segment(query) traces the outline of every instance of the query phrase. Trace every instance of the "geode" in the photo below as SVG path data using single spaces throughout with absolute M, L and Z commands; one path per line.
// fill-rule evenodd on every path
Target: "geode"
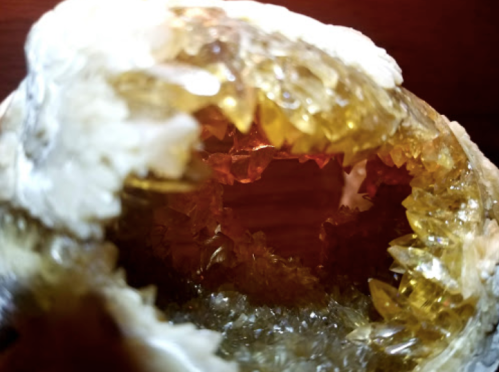
M 451 122 L 402 87 L 402 73 L 394 60 L 363 35 L 351 29 L 326 25 L 279 7 L 246 1 L 192 0 L 67 0 L 43 17 L 32 29 L 27 44 L 28 76 L 0 107 L 0 368 L 4 371 L 67 370 L 185 371 L 494 371 L 499 361 L 497 266 L 499 259 L 499 170 L 484 157 L 459 124 Z

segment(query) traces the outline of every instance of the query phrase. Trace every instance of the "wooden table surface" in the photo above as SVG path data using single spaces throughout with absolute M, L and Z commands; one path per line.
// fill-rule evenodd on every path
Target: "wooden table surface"
M 271 0 L 275 2 L 328 23 L 351 26 L 365 33 L 397 59 L 404 72 L 405 86 L 430 103 L 440 112 L 462 123 L 482 149 L 492 160 L 499 165 L 499 0 L 282 0 Z M 42 13 L 55 5 L 58 0 L 0 0 L 0 99 L 6 96 L 8 92 L 14 89 L 25 73 L 23 45 L 29 27 Z

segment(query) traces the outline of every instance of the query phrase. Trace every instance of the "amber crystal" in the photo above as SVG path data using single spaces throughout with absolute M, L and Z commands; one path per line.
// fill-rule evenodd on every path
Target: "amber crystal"
M 125 98 L 135 115 L 147 112 L 161 119 L 182 111 L 192 114 L 202 126 L 202 148 L 192 156 L 212 172 L 204 178 L 191 167 L 190 178 L 179 183 L 153 175 L 130 178 L 123 197 L 125 213 L 108 235 L 122 250 L 122 260 L 134 285 L 158 283 L 162 301 L 174 321 L 190 320 L 200 326 L 219 330 L 224 333 L 223 357 L 238 360 L 245 370 L 283 371 L 288 366 L 299 368 L 286 370 L 402 371 L 412 369 L 421 359 L 438 353 L 462 330 L 475 308 L 477 294 L 463 289 L 463 238 L 479 229 L 484 214 L 474 171 L 445 120 L 426 104 L 401 88 L 387 90 L 379 87 L 364 74 L 303 41 L 291 41 L 279 34 L 267 34 L 243 21 L 231 19 L 218 9 L 176 9 L 171 25 L 173 52 L 160 69 L 128 72 L 111 79 L 117 94 Z M 341 205 L 343 190 L 349 186 L 346 177 L 354 165 L 365 167 L 365 178 L 357 191 L 371 206 Z M 366 304 L 367 285 L 376 314 Z M 328 350 L 329 345 L 337 345 L 336 351 Z M 314 342 L 303 345 L 304 338 Z

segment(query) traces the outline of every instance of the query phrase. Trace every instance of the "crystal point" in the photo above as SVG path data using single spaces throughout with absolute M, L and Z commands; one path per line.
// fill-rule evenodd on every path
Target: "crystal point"
M 388 251 L 396 261 L 406 269 L 419 274 L 426 278 L 439 284 L 443 287 L 455 292 L 459 290 L 459 286 L 457 281 L 453 279 L 441 261 L 430 253 L 422 249 L 409 247 L 391 246 Z
M 389 320 L 404 317 L 407 312 L 407 299 L 395 288 L 381 281 L 372 278 L 369 282 L 369 286 L 374 305 L 376 309 L 383 317 L 385 319 Z

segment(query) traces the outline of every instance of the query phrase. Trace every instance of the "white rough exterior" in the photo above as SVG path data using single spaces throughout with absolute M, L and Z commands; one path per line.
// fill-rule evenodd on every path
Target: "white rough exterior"
M 168 8 L 172 6 L 221 6 L 231 17 L 244 19 L 269 32 L 280 32 L 292 39 L 302 39 L 362 70 L 384 88 L 390 89 L 402 84 L 401 71 L 394 60 L 359 32 L 347 28 L 327 25 L 279 7 L 247 1 L 227 2 L 220 0 L 68 0 L 44 16 L 31 31 L 27 45 L 28 75 L 18 88 L 0 107 L 0 201 L 25 210 L 51 228 L 66 231 L 82 239 L 101 238 L 103 225 L 122 211 L 118 195 L 128 174 L 144 174 L 151 170 L 172 178 L 181 178 L 189 158 L 190 150 L 198 145 L 199 125 L 191 116 L 180 115 L 158 125 L 156 121 L 132 118 L 125 102 L 115 95 L 108 82 L 111 76 L 134 69 L 148 69 L 156 66 L 155 51 L 168 45 Z M 211 332 L 197 331 L 190 326 L 170 326 L 159 322 L 152 306 L 144 303 L 140 295 L 117 279 L 111 286 L 102 288 L 113 314 L 132 339 L 149 343 L 151 371 L 161 370 L 167 366 L 180 371 L 235 371 L 236 367 L 213 357 L 220 336 Z M 494 330 L 498 313 L 499 283 L 496 265 L 499 260 L 499 229 L 496 222 L 489 221 L 482 235 L 474 238 L 480 243 L 468 248 L 483 286 L 480 315 L 471 320 L 464 333 L 443 354 L 420 367 L 419 371 L 440 371 L 493 372 L 497 368 L 499 352 L 499 334 Z M 0 274 L 11 273 L 28 282 L 36 274 L 43 258 L 28 250 L 17 251 L 12 242 L 4 241 L 0 253 Z M 485 190 L 497 199 L 499 172 L 469 140 L 463 129 L 452 123 L 453 130 L 481 172 Z

